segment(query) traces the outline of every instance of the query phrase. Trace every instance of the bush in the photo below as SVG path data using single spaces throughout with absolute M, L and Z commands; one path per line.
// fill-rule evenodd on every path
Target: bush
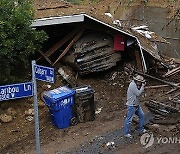
M 0 84 L 8 83 L 16 81 L 19 79 L 19 74 L 23 74 L 23 70 L 24 70 L 29 66 L 29 62 L 28 60 L 29 56 L 33 54 L 37 49 L 41 48 L 41 44 L 47 39 L 45 32 L 41 31 L 35 31 L 37 30 L 31 28 L 30 26 L 33 20 L 34 11 L 33 10 L 32 4 L 30 1 L 24 0 L 0 0 L 0 55 Z

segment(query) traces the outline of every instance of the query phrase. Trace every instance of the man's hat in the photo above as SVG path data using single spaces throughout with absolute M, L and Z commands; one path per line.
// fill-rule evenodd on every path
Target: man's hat
M 138 75 L 132 78 L 135 80 L 141 82 L 145 82 L 144 77 L 140 75 Z

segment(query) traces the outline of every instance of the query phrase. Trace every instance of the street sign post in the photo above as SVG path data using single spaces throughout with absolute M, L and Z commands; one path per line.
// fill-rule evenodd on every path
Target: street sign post
M 0 101 L 4 101 L 7 100 L 20 98 L 32 96 L 33 94 L 33 86 L 32 82 L 26 82 L 28 83 L 24 83 L 14 84 L 10 85 L 0 86 Z
M 37 86 L 36 79 L 48 82 L 54 83 L 54 68 L 47 67 L 38 65 L 37 66 L 35 60 L 33 60 L 32 63 L 32 82 L 23 83 L 15 84 L 10 85 L 0 86 L 0 101 L 3 101 L 13 99 L 21 98 L 26 97 L 33 96 L 34 100 L 34 110 L 35 124 L 35 128 L 36 146 L 36 154 L 40 154 L 40 145 L 39 132 L 39 128 L 38 111 L 37 92 Z
M 54 83 L 54 68 L 47 67 L 38 65 L 35 64 L 34 66 L 35 78 L 38 80 L 42 80 L 42 81 Z
M 37 94 L 37 86 L 36 79 L 38 80 L 42 80 L 42 81 L 54 83 L 54 68 L 47 67 L 38 65 L 36 65 L 36 63 L 33 59 L 32 64 L 32 75 L 33 89 L 34 87 L 33 91 L 34 103 L 35 121 L 35 128 L 36 144 L 36 154 L 40 154 L 40 143 L 39 132 L 39 128 L 38 111 Z
M 34 94 L 33 92 L 34 104 L 34 108 L 35 124 L 35 132 L 36 148 L 36 154 L 40 154 L 40 145 L 39 130 L 39 124 L 38 113 L 38 109 L 37 94 L 37 86 L 35 72 L 35 67 L 36 63 L 34 59 L 32 62 L 32 76 L 33 88 L 34 88 L 33 90 Z

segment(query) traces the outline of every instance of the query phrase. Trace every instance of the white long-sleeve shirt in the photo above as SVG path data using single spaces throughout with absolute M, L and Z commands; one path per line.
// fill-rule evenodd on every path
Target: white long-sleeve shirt
M 134 80 L 133 79 L 128 88 L 127 95 L 127 100 L 126 105 L 131 106 L 135 106 L 139 105 L 140 101 L 139 103 L 139 98 L 142 93 L 144 90 L 144 86 L 143 84 L 139 90 Z

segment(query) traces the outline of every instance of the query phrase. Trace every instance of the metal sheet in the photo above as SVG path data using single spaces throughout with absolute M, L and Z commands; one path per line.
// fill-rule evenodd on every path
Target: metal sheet
M 84 15 L 80 14 L 80 15 L 69 16 L 57 17 L 51 17 L 47 18 L 37 19 L 32 23 L 31 27 L 38 27 L 50 25 L 64 24 L 67 23 L 82 22 L 84 21 Z

